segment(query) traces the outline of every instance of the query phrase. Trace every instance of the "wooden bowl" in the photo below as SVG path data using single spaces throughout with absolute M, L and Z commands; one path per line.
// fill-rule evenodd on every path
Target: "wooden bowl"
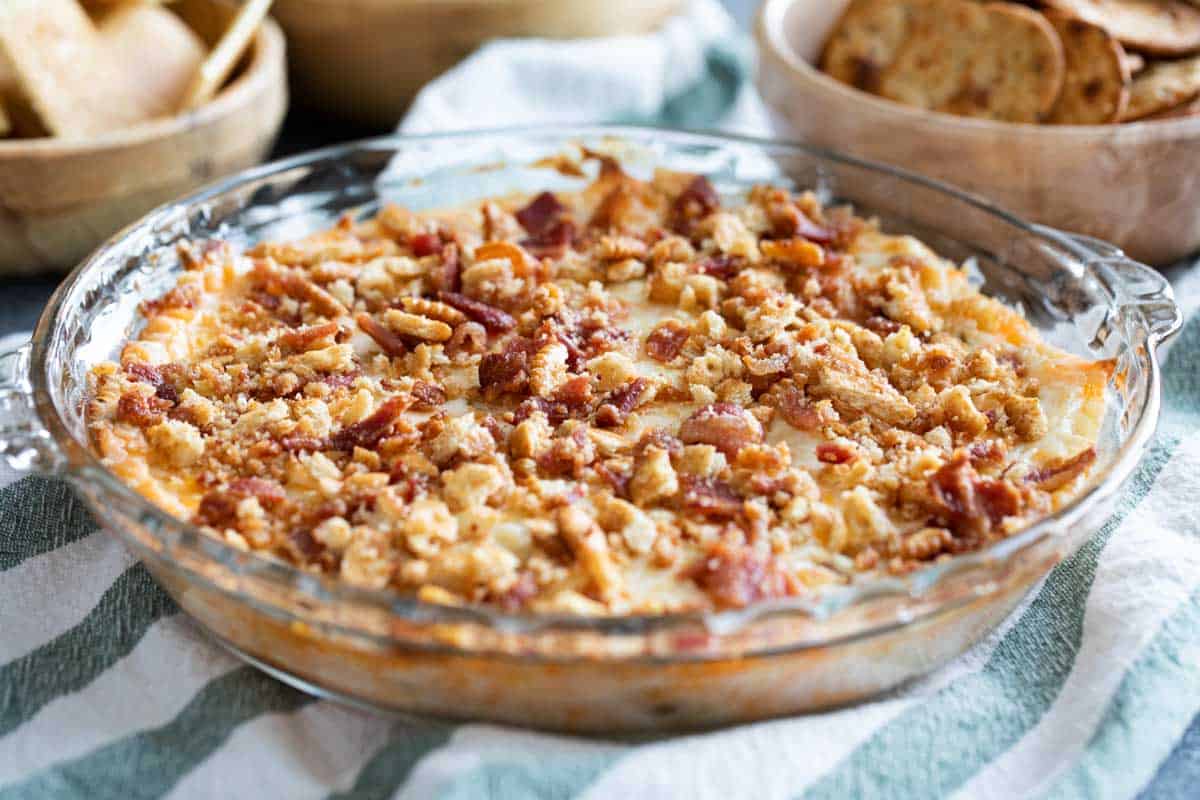
M 756 33 L 760 48 L 758 88 L 771 110 L 777 133 L 874 160 L 886 162 L 972 190 L 1025 218 L 1110 241 L 1140 261 L 1163 265 L 1200 250 L 1200 117 L 1099 126 L 1055 126 L 1006 123 L 965 118 L 913 108 L 853 89 L 815 68 L 825 40 L 849 0 L 766 0 L 759 14 Z
M 373 127 L 394 128 L 414 95 L 426 83 L 492 38 L 532 36 L 552 38 L 587 37 L 642 33 L 653 29 L 682 6 L 682 0 L 276 0 L 272 12 L 288 35 L 292 82 L 297 97 L 306 103 Z
M 152 121 L 89 140 L 54 139 L 0 140 L 0 276 L 69 269 L 113 233 L 156 206 L 226 174 L 257 163 L 267 154 L 281 125 L 287 102 L 284 38 L 278 26 L 269 22 L 261 28 L 242 72 L 211 102 L 190 113 Z M 216 0 L 191 0 L 180 5 L 180 11 L 190 23 L 189 12 L 198 16 L 196 29 L 203 35 L 211 35 L 214 20 L 221 10 Z

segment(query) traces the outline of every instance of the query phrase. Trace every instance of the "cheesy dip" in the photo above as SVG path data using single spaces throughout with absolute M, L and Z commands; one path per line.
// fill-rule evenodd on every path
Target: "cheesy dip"
M 973 289 L 965 273 L 911 237 L 889 235 L 844 208 L 823 208 L 814 196 L 760 185 L 741 198 L 722 198 L 703 176 L 660 171 L 644 182 L 602 156 L 597 178 L 580 193 L 498 198 L 461 210 L 418 214 L 395 206 L 298 241 L 260 244 L 242 254 L 218 242 L 181 247 L 186 270 L 173 290 L 143 306 L 145 326 L 119 358 L 94 368 L 88 417 L 94 445 L 109 467 L 152 502 L 229 543 L 373 589 L 393 588 L 439 604 L 483 603 L 514 611 L 616 614 L 736 607 L 764 599 L 812 592 L 870 573 L 903 573 L 1007 537 L 1070 500 L 1093 463 L 1112 363 L 1085 361 L 1043 343 L 1022 316 Z

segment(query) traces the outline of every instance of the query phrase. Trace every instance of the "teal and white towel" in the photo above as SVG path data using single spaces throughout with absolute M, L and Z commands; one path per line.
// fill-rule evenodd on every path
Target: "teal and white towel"
M 1166 403 L 1159 434 L 1109 524 L 1075 556 L 1059 566 L 1001 628 L 948 667 L 905 690 L 855 708 L 686 736 L 615 740 L 569 738 L 480 724 L 396 723 L 305 696 L 236 661 L 206 640 L 117 541 L 98 531 L 68 489 L 57 481 L 0 473 L 0 582 L 0 798 L 319 798 L 773 798 L 1194 798 L 1200 796 L 1200 337 L 1200 273 L 1181 268 L 1171 274 L 1189 320 L 1165 363 Z M 761 130 L 761 108 L 746 87 L 746 52 L 730 21 L 712 3 L 700 2 L 658 36 L 580 43 L 495 43 L 428 88 L 403 126 L 407 131 L 563 120 L 652 121 Z

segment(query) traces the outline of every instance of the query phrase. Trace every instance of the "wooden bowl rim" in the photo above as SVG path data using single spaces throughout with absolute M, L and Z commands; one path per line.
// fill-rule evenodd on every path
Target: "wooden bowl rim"
M 147 121 L 131 127 L 84 139 L 49 137 L 0 141 L 0 161 L 42 157 L 72 156 L 111 149 L 118 149 L 171 137 L 186 131 L 207 126 L 231 114 L 241 112 L 263 93 L 271 89 L 271 68 L 274 63 L 283 66 L 285 42 L 283 33 L 276 22 L 267 18 L 255 38 L 249 66 L 210 102 L 190 112 Z
M 985 133 L 992 135 L 1003 133 L 1034 137 L 1080 138 L 1109 140 L 1136 136 L 1139 141 L 1187 139 L 1200 137 L 1200 116 L 1172 119 L 1146 120 L 1095 125 L 1052 125 L 1033 123 L 1017 123 L 973 118 L 916 108 L 851 87 L 831 77 L 798 55 L 784 36 L 783 20 L 794 4 L 812 0 L 765 0 L 758 13 L 755 30 L 761 58 L 769 58 L 790 72 L 795 78 L 842 100 L 868 105 L 874 110 L 892 115 L 899 120 L 922 126 L 934 123 L 944 127 L 960 129 L 963 134 Z

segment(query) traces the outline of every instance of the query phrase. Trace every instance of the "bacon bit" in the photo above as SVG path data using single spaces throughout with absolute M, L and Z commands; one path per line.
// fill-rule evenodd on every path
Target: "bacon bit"
M 278 343 L 285 352 L 303 352 L 312 349 L 314 345 L 323 340 L 331 339 L 337 335 L 340 329 L 337 323 L 333 322 L 326 323 L 289 330 L 279 336 Z
M 680 233 L 689 234 L 695 221 L 704 218 L 720 208 L 720 199 L 714 187 L 704 176 L 697 175 L 675 200 L 672 209 L 672 228 Z
M 408 349 L 404 341 L 388 328 L 377 321 L 369 314 L 365 312 L 361 312 L 355 315 L 355 320 L 359 328 L 378 344 L 382 351 L 390 357 L 399 357 L 407 354 Z
M 1007 452 L 1006 444 L 1001 440 L 992 439 L 973 443 L 968 449 L 968 454 L 972 464 L 990 464 L 997 465 L 1003 462 Z
M 157 398 L 173 405 L 178 402 L 179 396 L 178 390 L 174 383 L 169 379 L 167 374 L 169 365 L 156 366 L 139 362 L 132 362 L 124 366 L 125 373 L 138 381 L 152 385 L 155 389 L 155 394 Z M 178 372 L 178 367 L 174 371 Z
M 670 361 L 677 357 L 690 334 L 688 327 L 678 320 L 667 320 L 654 328 L 647 338 L 645 344 L 647 355 L 660 362 L 665 363 Z
M 219 529 L 236 527 L 238 503 L 249 497 L 254 497 L 269 507 L 279 505 L 286 501 L 286 494 L 281 486 L 275 482 L 253 477 L 237 479 L 226 487 L 208 492 L 202 498 L 195 516 L 196 521 L 200 524 Z
M 795 229 L 791 232 L 792 236 L 800 237 L 819 244 L 832 244 L 838 239 L 837 231 L 812 221 L 807 215 L 802 212 L 798 214 Z
M 446 393 L 442 387 L 425 381 L 415 381 L 411 392 L 414 399 L 414 408 L 421 410 L 433 410 L 446 402 Z
M 701 478 L 694 476 L 684 476 L 682 481 L 684 489 L 683 496 L 683 505 L 689 510 L 709 518 L 730 519 L 738 516 L 743 510 L 743 498 L 727 483 L 714 478 Z
M 627 472 L 619 471 L 611 467 L 606 463 L 600 463 L 593 466 L 596 473 L 611 486 L 614 494 L 618 497 L 628 499 L 629 495 L 628 486 L 631 479 L 631 474 Z
M 534 597 L 538 594 L 538 585 L 532 571 L 524 571 L 518 574 L 517 581 L 495 599 L 504 610 L 512 612 L 520 610 Z
M 1032 473 L 1027 477 L 1028 481 L 1036 484 L 1038 489 L 1048 492 L 1056 491 L 1074 480 L 1083 473 L 1096 461 L 1097 455 L 1094 447 L 1089 447 L 1072 457 L 1058 460 Z
M 351 372 L 329 374 L 321 378 L 321 382 L 329 386 L 333 389 L 344 388 L 353 384 L 361 374 L 361 370 L 355 370 Z
M 684 445 L 681 440 L 664 429 L 658 428 L 646 432 L 639 440 L 634 449 L 636 456 L 640 458 L 644 451 L 651 446 L 657 447 L 671 454 L 676 454 L 682 451 Z
M 552 192 L 544 191 L 526 206 L 514 214 L 517 220 L 531 236 L 538 237 L 551 228 L 559 219 L 566 210 Z
M 584 469 L 596 459 L 595 448 L 587 434 L 586 428 L 578 427 L 567 437 L 555 438 L 548 449 L 536 458 L 539 469 L 551 476 L 568 475 L 578 478 Z
M 234 495 L 242 498 L 251 496 L 268 505 L 274 505 L 285 501 L 287 496 L 282 486 L 273 481 L 254 477 L 245 477 L 234 480 L 228 487 L 227 491 Z
M 464 322 L 455 327 L 452 337 L 444 345 L 444 351 L 452 357 L 465 353 L 468 354 L 479 353 L 486 349 L 488 338 L 487 330 L 477 322 Z
M 143 301 L 139 306 L 140 312 L 147 317 L 152 317 L 168 309 L 187 308 L 194 308 L 198 302 L 200 293 L 199 287 L 193 284 L 174 288 L 157 299 Z
M 742 407 L 728 403 L 716 403 L 704 407 L 693 414 L 681 425 L 679 437 L 685 444 L 709 444 L 720 450 L 731 459 L 743 448 L 751 444 L 762 441 L 764 433 L 761 423 Z
M 1018 489 L 1007 481 L 981 478 L 971 464 L 966 451 L 957 451 L 954 457 L 929 478 L 929 486 L 937 518 L 957 536 L 975 539 L 985 536 L 993 526 L 998 525 L 1004 518 L 1019 513 L 1023 499 Z
M 156 396 L 147 397 L 134 392 L 123 393 L 118 402 L 116 414 L 118 420 L 142 428 L 149 427 L 161 422 L 166 411 L 171 407 L 170 403 Z
M 616 427 L 624 423 L 628 416 L 648 387 L 648 381 L 643 378 L 636 378 L 613 391 L 597 411 L 596 424 L 600 427 Z
M 411 237 L 408 241 L 408 245 L 412 251 L 414 256 L 418 258 L 429 256 L 434 254 L 440 251 L 443 245 L 441 238 L 437 233 L 419 233 Z
M 735 548 L 719 542 L 702 561 L 691 570 L 689 576 L 712 600 L 717 607 L 743 607 L 761 600 L 785 596 L 795 593 L 794 587 L 773 561 L 762 558 L 748 547 Z
M 786 423 L 797 429 L 806 432 L 814 432 L 821 427 L 822 419 L 815 407 L 808 400 L 804 392 L 791 381 L 787 381 L 776 390 L 767 395 L 766 399 L 774 404 Z
M 857 457 L 856 450 L 841 442 L 820 442 L 816 448 L 816 457 L 820 462 L 834 465 L 848 463 Z
M 739 272 L 743 264 L 742 259 L 738 257 L 722 254 L 707 258 L 698 264 L 698 268 L 701 273 L 715 277 L 723 281 L 727 281 Z
M 387 433 L 408 405 L 408 400 L 401 396 L 394 396 L 389 398 L 367 418 L 343 428 L 330 437 L 329 444 L 332 449 L 350 451 L 358 446 L 371 451 Z
M 563 219 L 556 222 L 547 230 L 540 234 L 521 240 L 520 245 L 539 258 L 561 258 L 569 247 L 576 241 L 577 231 L 574 223 L 570 220 Z
M 459 310 L 492 333 L 501 333 L 512 329 L 516 325 L 516 321 L 510 314 L 496 307 L 455 292 L 439 291 L 436 299 Z
M 300 529 L 288 535 L 287 540 L 288 549 L 292 550 L 301 562 L 315 560 L 325 549 L 323 545 L 315 539 L 308 529 Z
M 877 334 L 885 337 L 897 332 L 901 329 L 902 325 L 899 323 L 886 317 L 878 315 L 874 315 L 869 317 L 864 321 L 863 326 Z
M 518 349 L 484 355 L 481 360 L 478 367 L 479 380 L 481 389 L 488 398 L 493 400 L 500 395 L 505 393 L 522 394 L 528 386 L 529 376 L 529 358 L 526 351 Z
M 430 290 L 434 292 L 458 292 L 461 287 L 460 264 L 460 251 L 458 245 L 453 243 L 447 243 L 441 249 L 441 260 L 439 266 L 431 270 L 428 277 Z
M 288 452 L 302 452 L 315 451 L 324 449 L 327 443 L 326 440 L 320 438 L 303 436 L 288 436 L 280 440 L 280 445 L 282 449 Z

